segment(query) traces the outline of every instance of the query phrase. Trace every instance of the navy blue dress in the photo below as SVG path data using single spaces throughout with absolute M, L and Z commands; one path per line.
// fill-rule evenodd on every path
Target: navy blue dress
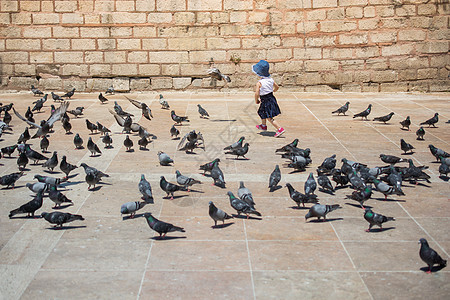
M 263 119 L 273 118 L 281 114 L 281 112 L 276 99 L 272 92 L 268 94 L 260 96 L 261 102 L 258 110 L 258 114 L 262 120 Z

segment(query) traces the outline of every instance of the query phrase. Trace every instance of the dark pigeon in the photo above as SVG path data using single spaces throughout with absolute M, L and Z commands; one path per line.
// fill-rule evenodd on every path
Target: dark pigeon
M 410 116 L 407 116 L 407 118 L 399 123 L 403 126 L 402 127 L 401 129 L 405 128 L 406 127 L 408 131 L 410 130 L 411 120 L 410 121 Z
M 34 213 L 40 208 L 42 207 L 43 199 L 43 192 L 38 192 L 34 199 L 26 203 L 18 208 L 11 211 L 10 210 L 9 218 L 12 218 L 14 215 L 22 213 L 26 213 L 28 217 L 34 217 Z
M 150 213 L 145 213 L 144 216 L 150 228 L 159 233 L 159 235 L 160 239 L 164 238 L 168 232 L 173 232 L 177 231 L 181 232 L 185 232 L 184 228 L 179 227 L 175 226 L 172 224 L 161 221 L 157 219 Z
M 63 224 L 71 222 L 78 220 L 82 220 L 80 221 L 86 220 L 80 215 L 75 214 L 60 212 L 52 212 L 50 213 L 44 212 L 40 214 L 45 220 L 52 224 L 55 224 L 54 228 L 60 227 L 58 228 L 62 228 Z
M 369 228 L 365 230 L 367 231 L 365 232 L 370 232 L 372 226 L 376 225 L 380 227 L 381 230 L 382 228 L 382 224 L 389 221 L 395 221 L 395 218 L 391 217 L 387 217 L 383 215 L 375 213 L 369 208 L 365 207 L 364 219 L 369 222 Z
M 289 183 L 287 183 L 286 186 L 288 189 L 290 197 L 297 205 L 299 208 L 301 203 L 303 207 L 305 207 L 305 203 L 317 203 L 318 201 L 317 196 L 312 194 L 310 195 L 306 195 L 299 192 Z
M 367 116 L 370 114 L 372 106 L 372 104 L 369 104 L 369 105 L 366 110 L 363 111 L 359 113 L 354 115 L 353 118 L 361 117 L 363 119 L 364 117 L 367 121 L 368 120 Z
M 384 123 L 385 124 L 391 119 L 394 114 L 394 112 L 392 112 L 387 115 L 386 115 L 379 117 L 374 118 L 373 121 L 379 121 Z
M 342 113 L 344 116 L 347 111 L 348 111 L 350 102 L 347 101 L 344 105 L 340 107 L 336 110 L 332 112 L 332 114 L 337 113 L 339 116 Z
M 428 125 L 429 127 L 434 126 L 432 127 L 436 127 L 435 125 L 438 121 L 439 120 L 438 117 L 439 114 L 437 113 L 435 113 L 433 117 L 419 124 L 422 125 Z
M 276 189 L 281 179 L 281 172 L 279 166 L 280 165 L 276 165 L 274 170 L 271 174 L 269 178 L 269 186 L 267 186 L 271 189 L 268 191 L 272 192 Z
M 439 254 L 429 246 L 427 240 L 423 238 L 422 238 L 418 241 L 421 245 L 419 253 L 420 258 L 427 264 L 429 269 L 426 273 L 430 274 L 432 270 L 433 265 L 438 264 L 441 268 L 446 267 L 447 261 L 441 258 Z

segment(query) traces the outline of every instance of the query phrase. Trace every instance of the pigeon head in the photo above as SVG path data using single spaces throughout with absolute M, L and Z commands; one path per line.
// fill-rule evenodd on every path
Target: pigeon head
M 46 212 L 42 212 L 41 215 L 44 219 L 47 214 L 48 216 L 48 213 Z
M 121 209 L 121 214 L 128 214 L 129 212 L 126 206 L 122 206 Z
M 162 99 L 163 97 L 162 93 L 161 95 L 160 93 L 159 98 Z
M 209 204 L 210 206 L 213 205 L 215 204 L 211 201 L 209 201 Z
M 419 243 L 419 244 L 426 245 L 428 246 L 428 242 L 427 241 L 425 238 L 420 238 Z

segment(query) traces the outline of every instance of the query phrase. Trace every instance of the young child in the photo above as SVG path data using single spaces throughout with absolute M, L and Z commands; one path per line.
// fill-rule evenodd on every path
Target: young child
M 261 60 L 252 67 L 253 72 L 261 78 L 258 82 L 255 87 L 255 103 L 260 105 L 258 110 L 258 114 L 262 120 L 262 124 L 255 126 L 259 129 L 264 131 L 268 129 L 267 128 L 266 121 L 268 120 L 277 130 L 275 137 L 278 137 L 284 133 L 285 131 L 273 118 L 282 113 L 281 112 L 276 99 L 273 93 L 277 91 L 279 87 L 270 76 L 269 71 L 269 64 L 266 60 Z

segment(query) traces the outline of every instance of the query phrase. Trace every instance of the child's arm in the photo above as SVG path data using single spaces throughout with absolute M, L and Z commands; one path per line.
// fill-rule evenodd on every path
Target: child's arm
M 260 91 L 261 83 L 259 82 L 258 81 L 255 87 L 255 103 L 258 104 L 260 103 Z
M 279 87 L 274 81 L 273 88 L 273 92 L 276 92 L 279 88 Z

